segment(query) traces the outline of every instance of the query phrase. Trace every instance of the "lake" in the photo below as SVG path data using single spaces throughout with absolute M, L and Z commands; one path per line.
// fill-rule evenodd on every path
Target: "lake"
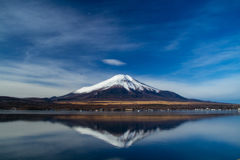
M 151 159 L 176 160 L 235 160 L 240 159 L 240 111 L 193 111 L 159 112 L 88 112 L 38 111 L 0 111 L 0 159 L 3 160 L 39 160 L 46 159 L 67 160 L 75 159 L 88 160 L 96 159 L 103 160 L 130 160 L 134 159 L 141 160 Z

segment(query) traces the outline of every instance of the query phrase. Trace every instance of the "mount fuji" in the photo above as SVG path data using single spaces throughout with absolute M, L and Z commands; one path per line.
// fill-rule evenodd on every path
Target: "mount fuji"
M 72 93 L 80 94 L 83 93 L 87 93 L 91 92 L 95 90 L 104 90 L 108 89 L 112 87 L 122 87 L 129 91 L 134 90 L 142 91 L 145 90 L 158 92 L 161 91 L 157 89 L 150 86 L 144 84 L 134 79 L 128 75 L 125 75 L 119 74 L 105 81 L 99 83 L 95 85 L 88 87 L 84 87 Z
M 165 91 L 152 87 L 141 82 L 135 79 L 128 75 L 118 74 L 111 78 L 99 83 L 92 86 L 86 87 L 81 88 L 63 96 L 53 98 L 55 102 L 56 101 L 85 101 L 83 100 L 90 101 L 99 101 L 103 100 L 107 101 L 112 100 L 128 100 L 133 101 L 138 100 L 142 101 L 146 100 L 153 100 L 176 101 L 196 101 L 194 100 L 185 98 L 173 92 L 169 91 Z

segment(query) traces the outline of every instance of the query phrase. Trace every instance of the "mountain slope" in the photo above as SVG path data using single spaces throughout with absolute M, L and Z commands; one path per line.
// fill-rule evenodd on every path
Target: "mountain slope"
M 63 96 L 54 98 L 54 100 L 59 101 L 85 101 L 83 100 L 90 101 L 99 101 L 106 100 L 104 101 L 115 100 L 155 100 L 176 101 L 192 101 L 177 94 L 173 92 L 160 90 L 145 84 L 138 81 L 128 75 L 123 75 L 119 74 L 105 81 L 104 81 L 92 86 L 86 87 L 81 88 L 75 91 Z

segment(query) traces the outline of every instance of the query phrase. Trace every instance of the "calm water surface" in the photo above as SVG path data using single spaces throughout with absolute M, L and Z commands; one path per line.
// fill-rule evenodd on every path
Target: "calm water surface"
M 105 160 L 129 160 L 136 159 L 141 160 L 152 159 L 175 160 L 236 160 L 240 158 L 240 112 L 236 111 L 184 112 L 175 112 L 129 113 L 123 112 L 119 113 L 71 112 L 14 111 L 0 111 L 0 159 L 3 160 L 20 159 L 18 160 L 47 159 L 66 160 L 73 159 L 90 160 L 94 159 Z

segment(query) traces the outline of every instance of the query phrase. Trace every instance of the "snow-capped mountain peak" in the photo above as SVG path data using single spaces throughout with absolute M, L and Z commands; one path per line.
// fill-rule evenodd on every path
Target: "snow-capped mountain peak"
M 123 87 L 129 91 L 133 90 L 137 90 L 141 91 L 145 90 L 158 92 L 161 91 L 153 87 L 147 85 L 136 80 L 130 76 L 128 75 L 119 74 L 109 79 L 92 86 L 86 87 L 84 87 L 73 92 L 74 94 L 89 93 L 96 90 L 105 90 L 114 86 Z

